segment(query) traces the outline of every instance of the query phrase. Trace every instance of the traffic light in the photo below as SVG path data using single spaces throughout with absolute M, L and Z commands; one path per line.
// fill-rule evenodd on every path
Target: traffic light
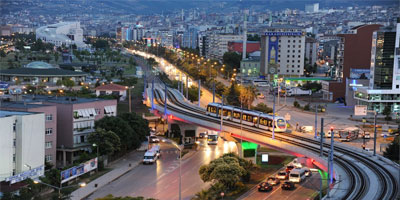
M 334 135 L 333 127 L 330 127 L 330 130 L 331 136 L 333 139 Z

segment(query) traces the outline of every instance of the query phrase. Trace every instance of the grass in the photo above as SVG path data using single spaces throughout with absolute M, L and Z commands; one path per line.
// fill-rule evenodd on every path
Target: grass
M 142 96 L 144 85 L 143 79 L 138 79 L 137 85 L 136 83 L 134 86 L 134 87 L 131 92 L 132 92 L 131 96 L 132 100 L 132 112 L 134 112 L 140 114 L 140 115 L 144 113 L 147 116 L 153 116 L 153 114 L 149 112 L 149 108 L 145 105 L 142 102 Z M 122 101 L 124 102 L 119 102 L 117 106 L 117 113 L 120 114 L 127 112 L 129 112 L 129 105 L 128 101 Z

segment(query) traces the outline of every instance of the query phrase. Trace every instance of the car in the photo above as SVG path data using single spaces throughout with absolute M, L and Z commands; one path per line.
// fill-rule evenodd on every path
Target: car
M 205 138 L 206 134 L 206 132 L 203 132 L 199 133 L 199 138 Z
M 286 173 L 289 173 L 292 169 L 296 168 L 294 166 L 290 165 L 286 167 Z
M 363 132 L 363 138 L 368 139 L 372 138 L 371 137 L 369 132 L 365 132 L 364 134 Z
M 269 177 L 267 180 L 268 184 L 273 185 L 271 186 L 278 185 L 280 182 L 281 181 L 277 178 L 273 177 Z
M 152 143 L 159 143 L 160 141 L 156 136 L 152 135 L 149 137 L 149 142 Z
M 284 190 L 291 190 L 295 189 L 295 184 L 294 183 L 289 181 L 285 181 L 282 185 L 281 188 Z
M 274 188 L 266 182 L 261 182 L 257 187 L 259 192 L 267 191 L 266 192 L 273 190 L 272 189 Z
M 265 97 L 265 95 L 261 93 L 258 93 L 257 96 L 257 98 L 262 99 L 266 98 Z
M 285 172 L 287 171 L 281 171 L 277 173 L 275 177 L 281 180 L 285 180 L 288 179 L 288 173 Z
M 309 177 L 313 174 L 312 173 L 310 169 L 305 167 L 304 170 L 305 168 L 305 173 L 306 177 Z

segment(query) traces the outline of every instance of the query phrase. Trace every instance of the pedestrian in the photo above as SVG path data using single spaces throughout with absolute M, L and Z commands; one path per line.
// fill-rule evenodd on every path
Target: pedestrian
M 296 122 L 296 131 L 298 131 L 298 128 L 299 124 L 300 123 Z

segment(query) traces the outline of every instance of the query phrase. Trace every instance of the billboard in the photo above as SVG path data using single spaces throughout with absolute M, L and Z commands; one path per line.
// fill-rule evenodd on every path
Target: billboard
M 97 164 L 98 159 L 96 158 L 94 158 L 81 164 L 68 169 L 61 172 L 61 183 L 64 183 L 75 178 L 80 176 L 97 168 L 98 166 L 98 162 Z
M 10 184 L 13 184 L 24 180 L 30 178 L 39 177 L 37 176 L 42 176 L 44 173 L 44 167 L 43 165 L 21 173 L 10 177 L 8 177 L 4 180 L 7 182 L 10 182 Z
M 278 46 L 279 36 L 269 36 L 268 39 L 268 74 L 276 74 L 278 70 L 277 71 L 278 66 L 277 64 L 278 52 L 279 44 Z

